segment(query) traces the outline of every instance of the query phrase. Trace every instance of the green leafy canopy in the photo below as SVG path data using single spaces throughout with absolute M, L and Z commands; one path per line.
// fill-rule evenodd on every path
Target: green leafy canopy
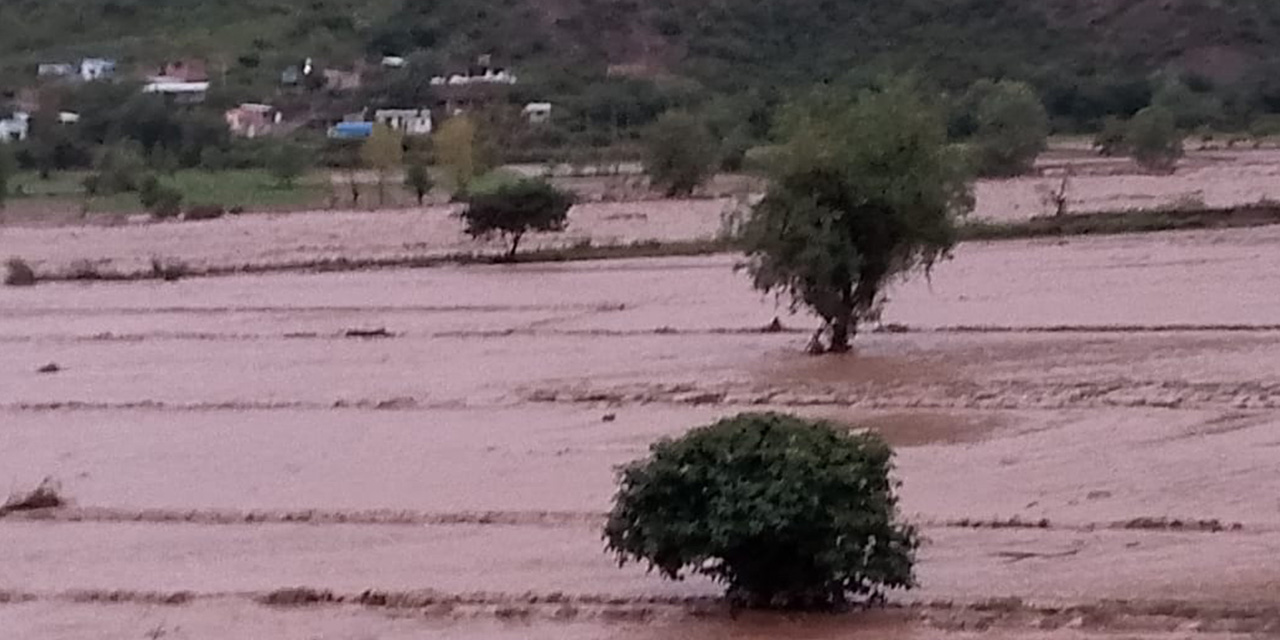
M 620 471 L 620 486 L 604 533 L 608 548 L 621 562 L 642 561 L 672 580 L 696 572 L 727 585 L 730 597 L 751 606 L 815 608 L 838 606 L 853 597 L 879 597 L 886 588 L 910 588 L 915 584 L 912 567 L 919 538 L 913 526 L 897 522 L 895 483 L 890 480 L 892 450 L 875 434 L 851 434 L 837 424 L 769 413 L 740 415 L 692 430 L 680 439 L 660 441 L 652 446 L 649 458 L 629 464 Z
M 924 101 L 911 84 L 899 83 L 880 91 L 864 92 L 853 101 L 827 93 L 791 107 L 785 115 L 781 129 L 788 141 L 777 162 L 770 191 L 751 213 L 744 232 L 750 272 L 756 289 L 790 294 L 795 305 L 807 305 L 832 327 L 832 350 L 846 350 L 848 335 L 873 312 L 890 277 L 921 269 L 927 272 L 950 252 L 956 240 L 956 220 L 974 207 L 969 178 L 961 152 L 949 145 L 940 111 Z

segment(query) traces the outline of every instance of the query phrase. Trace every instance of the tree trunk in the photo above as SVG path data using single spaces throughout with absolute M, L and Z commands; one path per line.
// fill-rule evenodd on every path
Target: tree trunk
M 845 353 L 850 351 L 850 340 L 855 329 L 851 332 L 852 326 L 850 316 L 843 315 L 833 320 L 831 327 L 831 342 L 829 348 L 829 352 L 834 353 Z
M 513 234 L 510 250 L 507 255 L 507 262 L 514 262 L 518 247 L 522 237 L 522 234 Z
M 856 321 L 854 313 L 855 306 L 854 301 L 856 293 L 852 285 L 847 285 L 842 290 L 840 294 L 841 299 L 840 312 L 831 322 L 831 342 L 829 350 L 832 353 L 845 353 L 850 351 L 850 340 L 856 332 Z

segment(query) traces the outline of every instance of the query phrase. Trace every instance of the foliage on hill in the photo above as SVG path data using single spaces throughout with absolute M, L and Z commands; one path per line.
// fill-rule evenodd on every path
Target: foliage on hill
M 475 0 L 23 0 L 8 0 L 0 5 L 0 86 L 18 87 L 38 62 L 73 58 L 78 55 L 112 55 L 132 64 L 150 64 L 177 56 L 203 56 L 213 61 L 217 77 L 245 87 L 270 87 L 284 66 L 306 55 L 337 66 L 390 53 L 408 56 L 431 72 L 458 68 L 483 52 L 517 68 L 526 80 L 516 93 L 557 99 L 578 129 L 640 128 L 667 107 L 687 107 L 691 96 L 765 94 L 752 96 L 775 104 L 795 88 L 825 81 L 862 86 L 883 73 L 914 69 L 956 94 L 981 77 L 1028 81 L 1041 95 L 1049 113 L 1060 126 L 1097 128 L 1106 114 L 1133 115 L 1162 87 L 1151 75 L 1172 65 L 1193 79 L 1192 92 L 1213 93 L 1227 124 L 1238 124 L 1260 111 L 1280 112 L 1280 2 L 1265 0 L 952 0 Z M 621 80 L 604 82 L 610 68 L 650 79 L 639 89 Z

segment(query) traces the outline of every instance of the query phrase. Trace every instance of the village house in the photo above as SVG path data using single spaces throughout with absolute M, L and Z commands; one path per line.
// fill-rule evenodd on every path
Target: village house
M 26 112 L 19 111 L 13 113 L 8 117 L 0 120 L 0 143 L 19 142 L 25 140 L 28 136 L 30 124 L 30 115 Z
M 332 139 L 347 140 L 353 140 L 366 139 L 371 137 L 374 123 L 361 121 L 344 121 L 336 124 L 328 130 L 328 137 Z
M 114 75 L 116 68 L 116 63 L 114 60 L 102 58 L 84 58 L 79 65 L 79 73 L 82 80 L 87 82 L 105 79 L 109 78 Z
M 542 124 L 550 121 L 552 110 L 552 104 L 548 102 L 531 102 L 526 104 L 522 110 L 522 115 L 529 124 Z
M 77 75 L 77 69 L 75 65 L 64 63 L 42 63 L 37 66 L 37 76 L 42 78 L 51 77 L 67 77 Z
M 433 76 L 429 83 L 434 86 L 447 85 L 451 86 L 481 84 L 498 85 L 514 85 L 518 83 L 517 75 L 503 68 L 492 66 L 490 55 L 483 55 L 478 57 L 476 64 L 467 69 L 466 74 L 456 73 L 445 76 Z
M 161 77 L 180 82 L 204 82 L 210 80 L 206 64 L 203 60 L 195 59 L 169 61 L 162 67 L 156 77 Z
M 430 109 L 379 109 L 374 112 L 374 122 L 385 125 L 394 130 L 410 136 L 428 135 L 432 132 L 433 124 Z
M 324 69 L 322 73 L 325 80 L 325 86 L 329 91 L 341 92 L 358 90 L 362 86 L 363 82 L 362 73 L 358 70 L 349 71 L 336 69 Z
M 186 82 L 170 78 L 156 77 L 151 79 L 143 88 L 144 93 L 161 95 L 176 104 L 197 104 L 203 102 L 206 98 L 210 83 L 206 81 L 202 82 Z
M 271 105 L 252 103 L 244 103 L 225 112 L 224 117 L 231 133 L 239 137 L 252 138 L 271 134 L 281 123 L 283 119 L 281 112 Z

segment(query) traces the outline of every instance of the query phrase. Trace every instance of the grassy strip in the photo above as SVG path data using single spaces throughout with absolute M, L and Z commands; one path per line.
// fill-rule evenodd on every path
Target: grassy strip
M 1108 212 L 1038 217 L 1016 222 L 992 222 L 980 221 L 968 222 L 960 227 L 960 241 L 997 240 L 1063 236 L 1104 235 L 1180 230 L 1250 227 L 1280 224 L 1280 204 L 1259 204 L 1240 207 L 1216 209 L 1163 210 Z

